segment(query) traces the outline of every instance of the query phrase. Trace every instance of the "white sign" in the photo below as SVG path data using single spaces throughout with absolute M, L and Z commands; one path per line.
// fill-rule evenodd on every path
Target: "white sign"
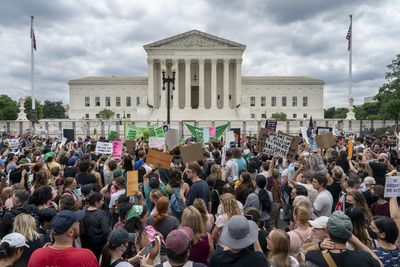
M 96 147 L 96 148 L 95 152 L 101 154 L 112 154 L 113 146 L 113 144 L 112 143 L 102 142 L 97 142 Z
M 281 157 L 286 157 L 289 151 L 292 141 L 292 137 L 285 135 L 277 133 L 270 133 L 267 139 L 265 144 L 264 151 L 265 152 L 269 155 Z
M 170 151 L 177 145 L 179 145 L 179 131 L 176 129 L 169 129 L 168 131 L 164 133 L 165 137 L 165 141 L 167 145 L 169 151 Z
M 163 149 L 165 144 L 165 138 L 163 137 L 149 137 L 149 141 L 148 145 L 150 149 L 151 148 Z
M 209 129 L 208 127 L 204 127 L 203 130 L 203 141 L 204 143 L 208 143 L 210 140 L 210 136 Z
M 300 127 L 301 132 L 302 136 L 303 137 L 307 144 L 309 144 L 309 142 L 307 132 L 307 128 L 305 127 Z
M 19 140 L 17 139 L 10 139 L 9 141 L 9 145 L 12 150 L 17 150 L 19 145 Z
M 226 131 L 226 134 L 225 147 L 230 148 L 230 144 L 231 142 L 235 142 L 234 132 L 232 131 Z
M 386 179 L 384 196 L 385 198 L 390 197 L 399 197 L 400 195 L 400 176 L 387 176 Z
M 67 141 L 67 138 L 63 137 L 62 136 L 61 145 L 61 146 L 65 145 Z

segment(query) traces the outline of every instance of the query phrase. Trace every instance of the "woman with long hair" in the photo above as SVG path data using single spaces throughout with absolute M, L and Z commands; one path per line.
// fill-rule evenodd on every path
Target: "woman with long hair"
M 221 196 L 221 202 L 223 213 L 217 217 L 214 228 L 212 231 L 212 236 L 214 241 L 218 241 L 218 245 L 223 245 L 219 243 L 219 238 L 221 231 L 223 227 L 233 215 L 242 215 L 242 213 L 236 200 L 233 194 L 229 193 L 226 193 Z
M 181 190 L 183 190 L 183 194 L 185 197 L 189 189 L 189 185 L 183 181 L 181 172 L 179 169 L 175 169 L 170 173 L 171 178 L 167 186 L 167 189 L 170 195 L 176 199 L 178 199 Z M 172 215 L 176 217 L 179 221 L 181 217 L 182 216 L 183 208 L 178 210 L 172 208 L 173 206 L 171 205 Z M 182 198 L 181 199 L 183 202 Z
M 208 258 L 214 250 L 213 245 L 213 241 L 211 235 L 207 232 L 201 215 L 199 211 L 193 206 L 188 206 L 184 211 L 182 215 L 182 219 L 181 226 L 183 227 L 187 227 L 191 228 L 194 234 L 190 251 L 189 260 L 196 262 L 202 263 L 206 265 L 208 264 Z
M 129 233 L 125 229 L 122 228 L 113 230 L 109 235 L 107 243 L 105 244 L 101 254 L 100 267 L 107 267 L 111 266 L 120 267 L 120 266 L 129 267 L 129 266 L 134 267 L 130 263 L 122 258 L 123 253 L 125 252 L 127 248 L 128 242 L 131 242 L 135 240 L 134 234 Z
M 269 251 L 268 257 L 272 267 L 298 267 L 299 265 L 298 261 L 294 257 L 289 255 L 290 242 L 290 238 L 288 234 L 284 231 L 279 229 L 273 229 L 269 234 L 267 240 L 267 247 Z
M 238 200 L 244 205 L 246 201 L 247 196 L 255 190 L 255 187 L 252 179 L 249 172 L 241 172 L 239 180 L 240 178 L 241 183 L 235 190 L 235 196 L 237 200 Z
M 359 207 L 354 206 L 346 210 L 346 215 L 351 219 L 353 226 L 353 234 L 364 244 L 370 248 L 372 248 L 372 241 L 368 233 L 366 226 L 365 214 L 361 208 Z
M 176 229 L 179 227 L 179 223 L 176 217 L 172 216 L 168 214 L 169 206 L 169 200 L 167 197 L 163 196 L 157 200 L 156 205 L 156 211 L 154 215 L 150 216 L 148 221 L 150 225 L 151 225 L 159 232 L 163 235 L 164 241 L 168 235 L 171 231 Z
M 223 188 L 224 186 L 227 182 L 223 180 L 221 166 L 217 164 L 213 164 L 211 167 L 210 175 L 208 176 L 206 180 L 210 187 L 211 186 L 217 190 L 220 195 L 223 193 Z
M 303 254 L 301 254 L 302 247 L 304 243 L 312 237 L 312 230 L 313 228 L 309 226 L 308 222 L 310 215 L 310 211 L 307 207 L 300 205 L 294 207 L 293 214 L 295 225 L 295 229 L 287 233 L 289 234 L 290 240 L 290 250 L 289 248 L 290 255 L 294 257 L 299 260 L 304 261 Z
M 21 257 L 14 263 L 13 267 L 26 267 L 33 252 L 37 249 L 43 247 L 44 244 L 51 241 L 47 236 L 39 234 L 37 231 L 37 227 L 35 218 L 28 214 L 23 213 L 18 215 L 14 218 L 13 227 L 13 232 L 21 234 L 24 236 L 29 247 L 25 248 L 24 249 Z
M 199 198 L 196 198 L 193 203 L 193 206 L 199 211 L 201 215 L 207 231 L 208 232 L 210 233 L 212 229 L 212 227 L 215 221 L 214 215 L 209 213 L 208 212 L 206 205 L 203 199 Z
M 345 208 L 346 210 L 351 208 L 352 207 L 357 207 L 361 208 L 363 213 L 364 213 L 365 219 L 365 223 L 369 225 L 371 224 L 372 220 L 372 215 L 370 210 L 361 192 L 357 191 L 353 191 L 346 194 L 346 199 Z

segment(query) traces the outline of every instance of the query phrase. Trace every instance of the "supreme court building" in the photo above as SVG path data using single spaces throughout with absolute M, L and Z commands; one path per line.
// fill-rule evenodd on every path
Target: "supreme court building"
M 242 57 L 246 46 L 242 44 L 231 41 L 196 30 L 193 30 L 145 45 L 144 48 L 147 54 L 148 72 L 148 77 L 120 77 L 116 76 L 106 77 L 101 76 L 81 78 L 69 81 L 70 104 L 69 117 L 73 119 L 95 119 L 100 111 L 106 108 L 115 112 L 115 117 L 141 121 L 146 120 L 154 121 L 158 120 L 165 121 L 167 114 L 167 93 L 162 88 L 162 72 L 170 76 L 175 72 L 175 90 L 171 91 L 171 121 L 192 120 L 259 120 L 270 118 L 273 113 L 282 112 L 286 114 L 288 119 L 307 119 L 311 116 L 315 119 L 320 119 L 324 117 L 323 104 L 323 97 L 324 81 L 315 78 L 300 76 L 242 76 Z

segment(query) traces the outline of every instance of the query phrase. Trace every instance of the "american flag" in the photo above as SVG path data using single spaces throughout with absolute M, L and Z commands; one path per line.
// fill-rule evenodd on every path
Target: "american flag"
M 35 34 L 32 26 L 31 28 L 30 36 L 31 40 L 31 44 L 34 50 L 36 51 L 37 47 L 36 49 L 36 43 Z
M 350 50 L 352 43 L 351 45 L 352 30 L 352 22 L 351 22 L 347 33 L 346 38 L 348 41 L 348 50 Z

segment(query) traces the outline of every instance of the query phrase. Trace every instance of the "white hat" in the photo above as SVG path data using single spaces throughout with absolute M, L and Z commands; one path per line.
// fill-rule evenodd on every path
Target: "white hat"
M 26 244 L 26 240 L 25 238 L 22 234 L 18 233 L 12 233 L 5 236 L 4 237 L 1 241 L 0 244 L 7 243 L 8 243 L 10 247 L 19 248 L 24 246 L 29 248 L 30 247 Z
M 375 185 L 376 182 L 374 178 L 370 176 L 367 176 L 364 180 L 364 182 L 367 186 L 367 184 L 370 185 Z
M 327 224 L 329 217 L 325 216 L 321 216 L 314 220 L 310 220 L 308 221 L 313 228 L 321 229 L 325 229 L 327 226 Z

